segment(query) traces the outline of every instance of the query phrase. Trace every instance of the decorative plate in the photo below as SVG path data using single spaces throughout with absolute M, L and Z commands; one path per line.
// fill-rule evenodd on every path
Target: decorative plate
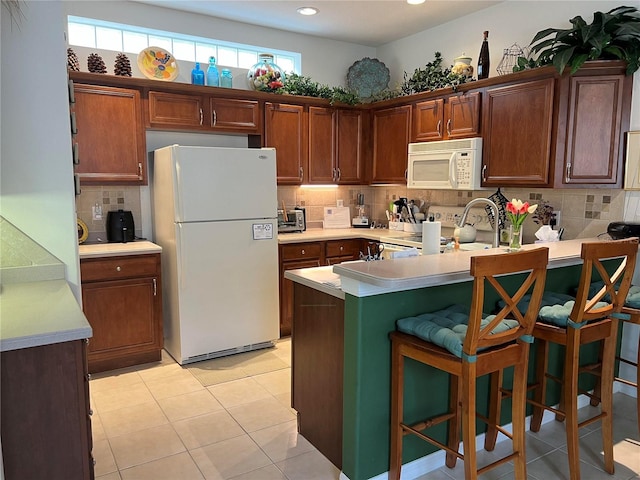
M 140 70 L 146 78 L 165 81 L 172 81 L 176 79 L 179 73 L 177 62 L 171 53 L 159 47 L 149 47 L 138 53 L 137 63 Z
M 77 223 L 78 243 L 81 244 L 88 239 L 88 230 L 87 226 L 81 219 L 77 218 Z
M 369 98 L 387 88 L 390 80 L 390 73 L 385 64 L 376 59 L 366 57 L 354 63 L 348 70 L 347 77 L 347 83 L 348 87 L 356 92 L 363 99 Z

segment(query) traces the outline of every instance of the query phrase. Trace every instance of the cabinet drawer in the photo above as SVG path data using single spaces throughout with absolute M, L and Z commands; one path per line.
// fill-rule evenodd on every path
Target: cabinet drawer
M 124 256 L 93 259 L 84 259 L 80 261 L 81 271 L 81 281 L 86 282 L 100 280 L 106 280 L 146 276 L 154 276 L 158 274 L 158 255 L 137 255 L 133 256 Z
M 281 246 L 281 260 L 311 259 L 319 259 L 321 255 L 322 244 L 318 242 L 312 243 L 300 243 Z
M 353 239 L 351 240 L 342 240 L 326 241 L 326 257 L 349 256 L 358 255 L 360 251 L 361 241 Z

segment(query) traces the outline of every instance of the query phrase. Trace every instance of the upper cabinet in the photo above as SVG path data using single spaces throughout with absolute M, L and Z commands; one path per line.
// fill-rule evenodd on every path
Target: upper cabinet
M 504 76 L 501 84 L 484 88 L 483 97 L 482 133 L 483 139 L 483 186 L 524 186 L 566 188 L 572 187 L 583 188 L 590 187 L 621 188 L 623 180 L 623 135 L 628 130 L 631 104 L 632 77 L 624 75 L 626 63 L 615 61 L 594 61 L 586 63 L 576 74 L 559 76 L 552 66 Z
M 408 154 L 408 146 L 411 130 L 411 104 L 402 106 L 382 109 L 372 111 L 373 131 L 373 158 L 372 183 L 406 183 L 406 174 Z
M 555 181 L 554 186 L 559 187 L 593 185 L 599 185 L 610 188 L 621 188 L 623 180 L 623 135 L 629 128 L 632 78 L 624 75 L 622 71 L 599 74 L 588 68 L 581 70 L 572 76 L 561 80 L 560 87 L 561 104 L 558 114 L 558 147 L 556 155 Z
M 307 144 L 307 115 L 303 106 L 290 104 L 265 102 L 265 112 L 264 147 L 272 147 L 276 148 L 277 170 L 277 184 L 300 185 L 307 179 L 308 173 L 305 169 L 308 157 Z
M 413 105 L 413 125 L 411 141 L 416 142 L 462 138 L 478 136 L 480 132 L 479 126 L 480 114 L 480 92 L 467 92 L 440 98 L 419 102 Z
M 74 111 L 77 132 L 76 137 L 79 164 L 75 168 L 82 184 L 120 184 L 143 185 L 147 184 L 145 135 L 140 91 L 134 89 L 80 84 L 76 83 L 74 87 L 75 100 Z
M 192 131 L 215 131 L 233 133 L 260 134 L 262 125 L 259 101 L 223 98 L 212 95 L 188 95 L 153 90 L 148 92 L 148 126 L 154 128 L 169 129 L 184 129 Z
M 550 172 L 549 162 L 551 150 L 554 91 L 555 79 L 551 76 L 547 78 L 488 88 L 484 91 L 483 120 L 483 151 L 482 182 L 484 186 L 548 185 Z
M 308 171 L 308 182 L 314 184 L 360 184 L 363 180 L 363 151 L 364 147 L 363 126 L 364 111 L 352 109 L 340 109 L 310 106 L 308 113 L 308 150 L 309 154 Z

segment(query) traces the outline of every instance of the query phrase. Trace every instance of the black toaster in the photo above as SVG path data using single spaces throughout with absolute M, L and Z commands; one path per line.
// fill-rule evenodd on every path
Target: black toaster
M 611 222 L 607 228 L 607 232 L 611 238 L 615 240 L 633 237 L 640 237 L 640 223 L 632 222 Z

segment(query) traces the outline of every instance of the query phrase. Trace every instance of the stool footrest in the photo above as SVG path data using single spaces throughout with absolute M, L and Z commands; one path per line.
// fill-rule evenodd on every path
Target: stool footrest
M 455 417 L 455 413 L 451 413 L 444 414 L 421 421 L 409 426 L 412 430 L 421 431 L 449 420 Z

